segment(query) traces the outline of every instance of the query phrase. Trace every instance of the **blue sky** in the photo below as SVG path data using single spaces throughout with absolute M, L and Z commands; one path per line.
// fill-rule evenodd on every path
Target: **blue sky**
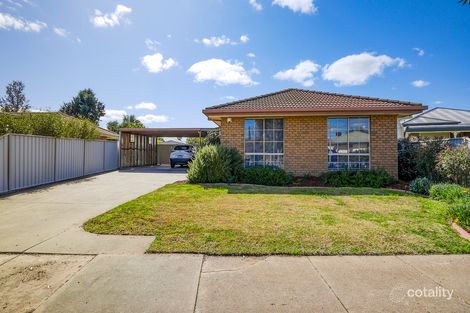
M 126 112 L 140 117 L 148 127 L 198 127 L 213 126 L 201 112 L 204 107 L 291 87 L 422 102 L 430 107 L 440 106 L 470 109 L 470 57 L 470 42 L 469 38 L 470 6 L 462 6 L 455 0 L 416 1 L 354 0 L 238 0 L 104 1 L 0 0 L 0 84 L 2 93 L 10 80 L 23 80 L 26 85 L 26 93 L 34 109 L 57 110 L 62 103 L 71 99 L 82 88 L 92 88 L 106 107 L 108 114 L 103 123 Z

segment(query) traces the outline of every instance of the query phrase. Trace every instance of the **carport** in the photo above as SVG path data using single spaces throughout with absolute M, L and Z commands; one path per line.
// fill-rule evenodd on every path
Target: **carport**
M 157 140 L 160 137 L 193 137 L 202 139 L 211 131 L 217 128 L 121 128 L 119 142 L 120 150 L 120 168 L 155 165 L 159 165 L 158 150 L 160 146 Z

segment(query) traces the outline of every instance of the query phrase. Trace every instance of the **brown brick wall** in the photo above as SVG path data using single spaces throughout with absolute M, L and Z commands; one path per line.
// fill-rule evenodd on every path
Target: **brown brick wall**
M 398 158 L 397 135 L 397 116 L 391 115 L 384 116 L 371 116 L 371 131 L 370 138 L 371 168 L 383 168 L 392 175 L 397 178 L 398 176 Z
M 220 135 L 221 143 L 225 145 L 237 148 L 243 155 L 244 152 L 244 118 L 232 118 L 232 123 L 227 123 L 227 119 L 223 117 L 220 128 L 221 132 Z
M 316 176 L 327 171 L 328 156 L 327 153 L 327 117 L 317 116 L 308 116 L 304 117 L 284 117 L 284 167 L 287 171 L 297 175 L 302 175 L 308 173 Z M 392 175 L 397 177 L 398 173 L 397 142 L 397 116 L 371 116 L 371 164 L 372 168 L 384 168 Z M 235 147 L 242 153 L 244 148 L 244 118 L 232 118 L 232 123 L 228 123 L 224 117 L 221 124 L 221 140 L 222 144 Z
M 327 141 L 327 117 L 305 116 L 307 117 L 286 117 L 284 120 L 285 124 L 284 129 L 284 162 L 286 171 L 290 172 L 296 175 L 310 174 L 316 176 L 327 171 L 328 156 Z

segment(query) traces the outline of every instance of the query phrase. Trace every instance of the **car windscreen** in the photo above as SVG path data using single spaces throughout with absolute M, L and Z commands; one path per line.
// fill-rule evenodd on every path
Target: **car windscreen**
M 191 150 L 191 146 L 177 146 L 173 149 L 176 151 L 186 151 Z

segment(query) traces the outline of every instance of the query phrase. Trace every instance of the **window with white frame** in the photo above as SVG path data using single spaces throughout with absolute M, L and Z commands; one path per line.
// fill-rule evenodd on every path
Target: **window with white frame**
M 349 118 L 328 118 L 328 169 L 332 171 L 339 170 L 366 170 L 370 168 L 370 119 L 367 117 L 351 117 Z
M 245 167 L 254 166 L 270 166 L 283 167 L 283 157 L 284 153 L 283 138 L 283 132 L 284 126 L 283 119 L 245 119 L 244 140 L 245 146 L 244 151 Z

